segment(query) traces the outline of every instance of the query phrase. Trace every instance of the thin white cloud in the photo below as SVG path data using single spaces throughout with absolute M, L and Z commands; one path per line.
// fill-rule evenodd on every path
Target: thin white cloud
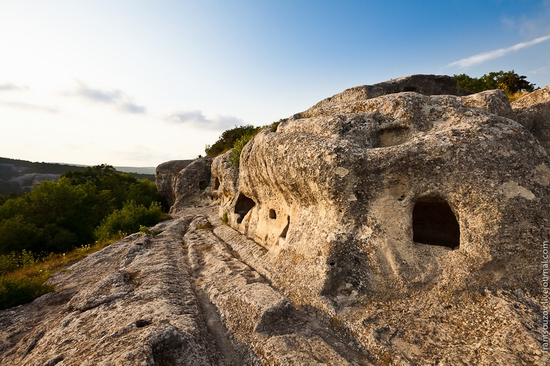
M 499 49 L 479 54 L 463 59 L 450 63 L 447 67 L 455 67 L 464 68 L 469 67 L 483 63 L 489 60 L 501 57 L 512 52 L 516 52 L 524 48 L 530 47 L 545 41 L 550 40 L 550 35 L 546 35 L 548 36 L 539 37 L 531 41 L 526 42 L 522 42 L 510 47 L 506 48 Z
M 537 68 L 539 69 L 529 71 L 530 74 L 535 74 L 533 75 L 540 74 L 546 74 L 548 73 L 550 68 L 547 66 L 543 66 L 545 67 Z
M 128 113 L 139 114 L 145 114 L 146 112 L 146 107 L 138 105 L 134 103 L 130 102 L 126 102 L 119 105 L 119 109 L 123 111 Z
M 75 94 L 86 99 L 96 102 L 110 103 L 114 103 L 118 101 L 122 98 L 123 94 L 121 90 L 116 89 L 110 90 L 104 90 L 92 88 L 88 87 L 87 85 L 80 81 L 78 81 L 79 86 L 76 90 Z
M 115 105 L 118 110 L 128 113 L 139 114 L 146 114 L 146 106 L 141 106 L 133 102 L 132 98 L 127 95 L 126 93 L 119 89 L 106 90 L 102 89 L 89 87 L 88 85 L 81 81 L 77 81 L 78 85 L 76 89 L 72 92 L 68 93 L 70 95 L 75 95 L 89 101 Z
M 20 90 L 24 90 L 28 89 L 28 87 L 20 86 L 17 85 L 12 83 L 2 83 L 4 84 L 0 84 L 0 91 L 7 91 Z
M 225 130 L 244 123 L 241 119 L 231 116 L 226 116 L 218 115 L 211 117 L 206 117 L 201 110 L 189 110 L 185 111 L 178 111 L 166 116 L 164 119 L 168 122 L 179 124 L 184 124 L 198 128 L 212 130 Z
M 519 31 L 520 34 L 527 37 L 532 37 L 542 32 L 546 32 L 550 31 L 550 0 L 545 0 L 540 3 L 536 12 L 533 16 L 529 17 L 529 16 L 519 14 L 515 17 L 502 17 L 501 22 L 506 28 Z
M 58 108 L 49 106 L 39 105 L 26 103 L 22 102 L 12 101 L 0 101 L 0 105 L 6 106 L 7 107 L 25 110 L 39 111 L 43 112 L 52 113 L 57 113 L 59 112 Z

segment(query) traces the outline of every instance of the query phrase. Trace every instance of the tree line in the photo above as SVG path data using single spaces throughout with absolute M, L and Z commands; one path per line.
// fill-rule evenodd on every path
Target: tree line
M 497 72 L 490 72 L 478 78 L 469 76 L 465 74 L 454 75 L 454 77 L 457 81 L 457 86 L 472 92 L 478 93 L 486 90 L 501 89 L 511 96 L 517 93 L 526 92 L 533 92 L 535 89 L 535 84 L 528 82 L 526 76 L 517 74 L 513 70 L 505 72 L 501 70 Z
M 117 172 L 111 165 L 99 165 L 80 171 L 66 171 L 57 182 L 45 181 L 39 184 L 29 193 L 18 195 L 0 196 L 0 255 L 26 250 L 36 254 L 61 253 L 99 240 L 103 240 L 137 231 L 141 225 L 150 226 L 160 221 L 167 209 L 166 201 L 159 193 L 154 183 L 146 179 L 140 180 L 129 174 Z

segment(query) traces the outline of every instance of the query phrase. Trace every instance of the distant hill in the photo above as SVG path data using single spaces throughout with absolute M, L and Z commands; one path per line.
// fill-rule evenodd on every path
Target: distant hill
M 73 165 L 57 163 L 33 162 L 22 160 L 6 158 L 0 157 L 0 195 L 7 195 L 13 193 L 19 193 L 31 191 L 33 185 L 42 181 L 47 180 L 56 181 L 61 175 L 67 171 L 81 171 L 87 168 L 87 166 L 81 165 Z M 114 167 L 118 171 L 128 173 L 139 179 L 148 179 L 155 183 L 155 168 L 149 167 Z
M 148 175 L 155 175 L 156 167 L 122 167 L 114 166 L 117 171 L 128 173 L 136 173 Z

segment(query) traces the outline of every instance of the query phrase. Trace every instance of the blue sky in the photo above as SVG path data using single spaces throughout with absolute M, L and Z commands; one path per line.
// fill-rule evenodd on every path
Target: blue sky
M 205 144 L 213 144 L 224 130 L 243 124 L 264 125 L 306 109 L 320 100 L 354 86 L 374 83 L 412 74 L 466 74 L 479 77 L 487 72 L 512 69 L 540 87 L 550 85 L 550 0 L 351 1 L 299 0 L 190 0 L 186 1 L 56 0 L 0 0 L 0 156 L 34 161 L 141 166 L 155 166 L 167 160 L 193 158 L 204 153 Z

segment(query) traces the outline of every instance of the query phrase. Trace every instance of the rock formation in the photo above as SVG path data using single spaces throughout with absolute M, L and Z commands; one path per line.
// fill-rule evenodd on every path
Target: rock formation
M 157 188 L 162 195 L 166 198 L 168 204 L 171 206 L 175 203 L 176 198 L 174 192 L 174 188 L 179 172 L 193 162 L 193 160 L 173 160 L 161 164 L 157 167 L 155 175 L 156 179 L 156 184 Z
M 349 89 L 283 121 L 275 131 L 263 130 L 242 151 L 239 170 L 230 164 L 227 153 L 212 160 L 201 159 L 182 167 L 172 161 L 157 169 L 157 185 L 171 200 L 174 219 L 151 229 L 159 235 L 132 235 L 67 268 L 51 279 L 58 289 L 26 305 L 0 312 L 0 363 L 24 365 L 369 365 L 548 364 L 548 354 L 543 352 L 541 286 L 543 242 L 550 240 L 550 159 L 530 125 L 544 126 L 548 119 L 531 121 L 527 110 L 543 109 L 549 98 L 510 105 L 501 90 L 466 95 L 445 77 L 417 75 L 375 85 Z
M 540 260 L 542 243 L 550 236 L 550 165 L 548 155 L 531 133 L 514 120 L 516 116 L 503 92 L 498 90 L 469 95 L 422 95 L 430 93 L 405 92 L 382 95 L 370 91 L 383 89 L 377 86 L 364 86 L 350 89 L 325 100 L 281 123 L 276 131 L 263 130 L 242 151 L 237 189 L 226 190 L 221 205 L 231 227 L 248 238 L 245 245 L 231 245 L 238 255 L 285 293 L 294 304 L 313 308 L 327 319 L 339 318 L 356 335 L 365 334 L 365 326 L 353 318 L 378 301 L 397 301 L 408 299 L 416 310 L 424 297 L 454 303 L 453 294 L 460 293 L 470 299 L 485 291 L 511 291 L 522 289 L 531 294 L 540 294 L 540 267 L 533 264 Z M 226 156 L 214 160 L 213 180 L 225 181 L 222 166 Z M 228 242 L 236 237 L 227 227 L 214 232 Z M 530 337 L 532 347 L 537 336 L 534 332 Z M 363 346 L 369 342 L 360 336 Z M 415 85 L 403 80 L 402 85 Z
M 201 194 L 209 187 L 211 178 L 211 170 L 212 158 L 206 157 L 195 160 L 179 172 L 176 176 L 173 187 L 173 193 L 176 198 L 172 208 L 173 211 L 192 205 L 196 205 L 203 202 L 205 195 Z
M 517 100 L 512 103 L 512 107 L 517 116 L 517 120 L 537 138 L 545 148 L 548 154 L 550 154 L 550 85 L 528 94 Z

